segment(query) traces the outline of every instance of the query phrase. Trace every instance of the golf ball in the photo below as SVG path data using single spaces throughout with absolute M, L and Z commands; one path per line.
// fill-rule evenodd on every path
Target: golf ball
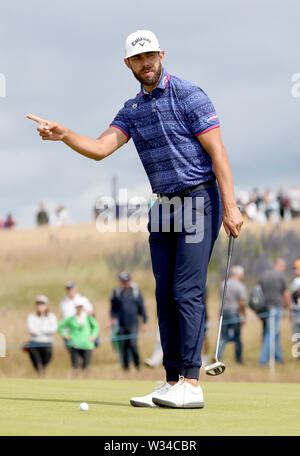
M 85 402 L 84 402 L 80 404 L 80 411 L 88 411 L 89 407 L 89 405 Z

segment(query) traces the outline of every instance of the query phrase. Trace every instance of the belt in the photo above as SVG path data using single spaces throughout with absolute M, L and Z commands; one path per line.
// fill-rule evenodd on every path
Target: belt
M 195 192 L 198 190 L 200 190 L 212 188 L 217 186 L 216 178 L 212 180 L 193 186 L 189 187 L 179 191 L 167 194 L 162 194 L 160 193 L 156 196 L 160 199 L 164 197 L 171 198 L 177 196 L 182 197 L 186 197 Z

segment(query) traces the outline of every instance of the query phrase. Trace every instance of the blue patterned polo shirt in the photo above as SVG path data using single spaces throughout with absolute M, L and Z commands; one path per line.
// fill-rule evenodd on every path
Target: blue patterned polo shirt
M 220 125 L 213 104 L 202 89 L 189 82 L 169 74 L 164 70 L 158 85 L 150 94 L 144 91 L 143 86 L 136 97 L 125 102 L 124 107 L 120 110 L 110 126 L 120 129 L 126 136 L 128 140 L 132 137 L 154 193 L 171 193 L 214 179 L 214 173 L 210 157 L 196 137 Z

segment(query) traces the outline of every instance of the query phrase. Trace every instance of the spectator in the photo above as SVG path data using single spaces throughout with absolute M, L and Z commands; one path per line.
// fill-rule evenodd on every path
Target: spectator
M 60 306 L 60 311 L 62 319 L 65 319 L 69 317 L 74 316 L 76 312 L 75 305 L 76 300 L 80 296 L 83 300 L 84 309 L 87 314 L 94 314 L 94 308 L 88 298 L 79 294 L 77 286 L 74 282 L 70 281 L 65 284 L 66 293 L 66 297 L 61 301 Z
M 254 201 L 249 201 L 249 202 L 245 207 L 245 212 L 249 220 L 256 220 L 257 218 L 257 214 L 258 210 L 257 206 Z
M 242 353 L 241 330 L 241 321 L 240 317 L 245 318 L 246 289 L 244 284 L 242 283 L 244 278 L 244 267 L 237 265 L 231 268 L 230 276 L 227 283 L 227 292 L 224 304 L 223 323 L 221 333 L 221 337 L 218 356 L 221 358 L 226 345 L 229 342 L 235 342 L 235 356 L 236 362 L 242 364 Z M 221 286 L 220 292 L 221 296 L 223 292 L 224 281 Z
M 295 261 L 293 268 L 294 268 L 294 278 L 291 285 L 291 309 L 292 331 L 293 334 L 300 334 L 300 259 Z M 300 361 L 300 356 L 299 359 Z
M 93 316 L 86 313 L 85 308 L 85 299 L 78 295 L 75 300 L 75 306 L 76 314 L 61 321 L 58 326 L 58 330 L 68 345 L 70 354 L 71 362 L 75 375 L 78 374 L 80 367 L 85 371 L 89 368 L 91 361 L 93 351 L 95 347 L 95 341 L 99 333 L 99 327 L 97 322 Z
M 277 196 L 277 200 L 279 205 L 279 214 L 282 221 L 283 219 L 284 221 L 286 212 L 289 208 L 289 203 L 290 203 L 289 199 L 283 190 L 284 189 L 280 189 Z
M 295 186 L 293 186 L 290 190 L 289 194 L 290 204 L 290 210 L 292 218 L 295 218 L 300 216 L 300 191 L 299 187 Z
M 276 201 L 274 193 L 269 189 L 266 189 L 262 196 L 262 199 L 265 206 L 265 215 L 267 220 L 270 220 L 271 216 L 274 212 L 276 208 Z
M 39 376 L 44 376 L 46 367 L 49 363 L 52 357 L 52 352 L 53 336 L 57 330 L 57 322 L 56 317 L 53 313 L 49 312 L 48 299 L 45 295 L 38 295 L 35 301 L 36 305 L 36 312 L 29 315 L 27 319 L 27 326 L 31 337 L 27 348 L 34 367 Z
M 49 217 L 47 211 L 46 211 L 43 203 L 40 203 L 38 213 L 37 211 L 36 220 L 37 226 L 46 225 L 48 225 L 49 221 Z
M 16 223 L 12 215 L 10 214 L 8 214 L 6 219 L 3 225 L 3 228 L 8 229 L 12 229 L 15 225 Z
M 265 320 L 261 353 L 260 358 L 260 364 L 265 365 L 269 361 L 270 355 L 270 314 L 272 309 L 273 309 L 275 328 L 274 327 L 275 335 L 275 361 L 279 363 L 283 363 L 282 351 L 280 341 L 280 329 L 279 329 L 282 310 L 282 306 L 286 308 L 290 308 L 290 296 L 288 291 L 284 273 L 286 269 L 286 262 L 280 258 L 275 261 L 273 268 L 264 272 L 260 278 L 259 283 L 261 285 L 264 296 L 265 305 L 268 310 L 268 315 Z
M 66 296 L 60 303 L 60 313 L 63 320 L 73 316 L 76 314 L 76 299 L 79 297 L 83 298 L 85 312 L 89 315 L 94 315 L 94 309 L 88 298 L 79 294 L 77 286 L 74 282 L 70 281 L 65 284 Z M 70 352 L 70 348 L 68 344 L 66 339 L 64 339 L 66 348 Z
M 66 208 L 62 205 L 61 204 L 51 216 L 50 219 L 50 224 L 53 226 L 60 226 L 65 225 L 70 223 L 70 219 L 69 214 Z
M 120 286 L 112 291 L 111 298 L 111 324 L 114 325 L 117 321 L 119 327 L 118 336 L 120 336 L 120 342 L 122 362 L 122 366 L 124 370 L 129 370 L 129 366 L 130 356 L 132 356 L 135 365 L 138 370 L 140 367 L 140 358 L 137 345 L 138 325 L 138 318 L 140 315 L 143 319 L 142 329 L 144 330 L 146 326 L 147 317 L 144 305 L 142 294 L 136 284 L 132 282 L 129 274 L 125 272 L 119 273 Z
M 252 191 L 250 199 L 252 201 L 256 204 L 257 208 L 258 210 L 261 204 L 262 200 L 262 199 L 259 192 L 258 188 L 254 188 Z

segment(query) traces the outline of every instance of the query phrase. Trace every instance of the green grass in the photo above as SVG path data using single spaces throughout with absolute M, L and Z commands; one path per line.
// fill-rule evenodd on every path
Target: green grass
M 300 384 L 252 383 L 227 383 L 216 382 L 202 383 L 205 395 L 205 408 L 200 410 L 189 410 L 137 408 L 129 406 L 129 398 L 134 395 L 146 394 L 155 386 L 153 382 L 145 381 L 44 380 L 20 379 L 0 379 L 0 435 L 101 435 L 108 436 L 125 435 L 129 436 L 200 435 L 300 435 Z M 79 404 L 84 401 L 89 402 L 90 408 L 88 412 L 79 412 Z

